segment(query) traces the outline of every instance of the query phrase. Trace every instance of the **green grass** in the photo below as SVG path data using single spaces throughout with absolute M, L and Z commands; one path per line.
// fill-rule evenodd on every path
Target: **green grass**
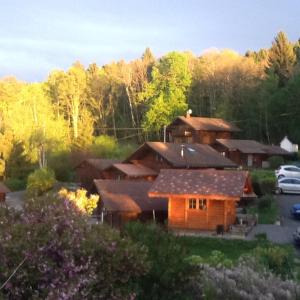
M 250 214 L 258 214 L 258 223 L 261 224 L 274 224 L 278 218 L 279 216 L 279 211 L 277 203 L 274 201 L 269 208 L 263 209 L 260 210 L 257 206 L 252 207 L 247 210 Z
M 238 259 L 242 254 L 248 253 L 258 246 L 266 245 L 267 241 L 262 240 L 246 241 L 247 240 L 231 239 L 214 238 L 204 237 L 196 237 L 184 236 L 178 238 L 178 242 L 182 245 L 189 250 L 189 255 L 198 255 L 204 258 L 208 258 L 214 250 L 218 250 L 222 252 L 226 257 L 234 261 Z

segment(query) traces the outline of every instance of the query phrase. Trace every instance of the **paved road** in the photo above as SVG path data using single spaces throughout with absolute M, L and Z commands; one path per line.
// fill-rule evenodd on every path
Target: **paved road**
M 261 233 L 266 233 L 269 240 L 270 240 L 276 243 L 293 243 L 293 237 L 292 235 L 296 228 L 300 226 L 300 221 L 293 219 L 290 214 L 290 209 L 293 204 L 300 203 L 300 195 L 279 195 L 275 196 L 279 207 L 281 225 L 267 225 L 261 224 L 254 227 L 247 237 L 247 239 L 251 239 L 255 238 L 255 235 Z

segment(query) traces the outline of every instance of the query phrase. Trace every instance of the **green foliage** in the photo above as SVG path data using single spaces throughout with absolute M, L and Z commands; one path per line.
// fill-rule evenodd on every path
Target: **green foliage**
M 193 255 L 189 257 L 186 259 L 190 264 L 195 265 L 207 264 L 211 266 L 217 267 L 218 266 L 223 266 L 227 268 L 229 268 L 233 266 L 233 261 L 227 258 L 226 257 L 221 251 L 217 250 L 213 250 L 210 256 L 206 258 L 205 259 L 199 256 L 195 255 Z
M 56 181 L 55 178 L 55 174 L 53 170 L 45 168 L 41 169 L 36 170 L 28 176 L 27 185 L 27 192 L 29 196 L 39 196 L 43 194 L 45 192 L 53 188 Z
M 270 194 L 274 191 L 276 183 L 276 178 L 273 170 L 254 170 L 252 171 L 251 172 L 252 183 L 253 185 L 254 191 L 257 195 L 262 196 L 260 195 Z
M 141 93 L 140 97 L 146 99 L 149 103 L 149 108 L 145 116 L 143 124 L 145 128 L 157 131 L 161 129 L 165 125 L 169 124 L 176 116 L 184 114 L 187 109 L 187 100 L 186 96 L 191 83 L 191 75 L 188 66 L 188 55 L 175 52 L 171 52 L 162 58 L 157 65 L 153 67 L 152 74 L 152 80 L 146 87 L 145 92 Z
M 115 157 L 117 152 L 118 152 L 118 144 L 116 140 L 112 137 L 105 135 L 100 135 L 102 136 L 95 137 L 91 146 L 90 147 L 90 151 L 93 156 L 94 157 L 107 158 L 111 158 Z
M 26 189 L 27 181 L 26 179 L 10 178 L 8 179 L 6 179 L 5 182 L 6 186 L 12 191 L 18 191 Z
M 284 164 L 284 160 L 283 157 L 279 156 L 273 156 L 269 158 L 268 161 L 270 165 L 270 168 L 273 169 L 277 169 L 279 166 Z
M 293 262 L 292 249 L 288 250 L 288 249 L 277 246 L 270 246 L 268 247 L 257 247 L 254 251 L 254 255 L 257 260 L 260 263 L 274 273 L 283 277 L 292 277 L 292 264 Z
M 129 223 L 125 229 L 125 233 L 135 242 L 146 247 L 148 250 L 148 261 L 150 265 L 150 270 L 146 275 L 140 278 L 139 283 L 141 291 L 140 292 L 139 299 L 191 299 L 190 290 L 188 289 L 191 279 L 195 274 L 196 268 L 190 264 L 185 259 L 188 255 L 187 249 L 179 243 L 180 238 L 174 236 L 168 233 L 154 224 L 148 225 L 144 225 L 140 223 Z
M 275 201 L 273 196 L 269 194 L 268 194 L 258 199 L 258 210 L 261 211 L 267 210 L 271 208 L 272 203 Z

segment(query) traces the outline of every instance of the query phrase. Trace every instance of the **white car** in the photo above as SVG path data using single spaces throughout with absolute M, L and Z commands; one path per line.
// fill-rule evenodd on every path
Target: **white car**
M 276 193 L 293 193 L 300 194 L 300 178 L 293 178 L 285 177 L 280 179 L 279 178 L 276 189 Z
M 292 165 L 282 165 L 276 170 L 275 171 L 275 176 L 279 179 L 285 177 L 296 178 L 300 178 L 300 168 L 296 166 Z

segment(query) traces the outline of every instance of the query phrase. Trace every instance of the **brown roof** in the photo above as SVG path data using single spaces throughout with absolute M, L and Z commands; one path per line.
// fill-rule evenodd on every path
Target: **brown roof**
M 258 154 L 279 155 L 289 155 L 291 154 L 287 151 L 283 149 L 278 146 L 272 145 L 265 145 L 256 141 L 252 140 L 248 140 L 228 139 L 217 139 L 216 141 L 224 146 L 230 150 L 232 150 L 236 149 L 243 153 L 250 154 Z
M 11 190 L 7 187 L 6 186 L 3 182 L 0 182 L 0 193 L 9 193 L 10 191 Z
M 126 162 L 136 159 L 142 159 L 145 154 L 145 151 L 150 150 L 154 151 L 168 161 L 173 167 L 178 168 L 233 168 L 237 165 L 227 158 L 223 156 L 211 147 L 209 145 L 199 144 L 178 144 L 174 143 L 152 142 L 146 142 L 133 153 L 130 157 L 126 159 Z M 183 157 L 182 154 L 182 148 L 183 150 Z
M 263 145 L 263 149 L 268 153 L 266 154 L 273 155 L 285 155 L 290 156 L 291 154 L 290 152 L 286 151 L 287 150 L 281 148 L 280 146 L 272 145 Z
M 174 125 L 178 122 L 182 121 L 183 122 L 191 127 L 196 130 L 213 131 L 224 131 L 235 132 L 239 132 L 240 130 L 237 126 L 231 123 L 219 118 L 195 117 L 190 117 L 178 116 L 170 125 L 170 126 Z
M 121 163 L 116 163 L 118 164 L 113 164 L 113 166 L 112 167 L 117 169 L 119 170 L 130 177 L 138 177 L 151 176 L 155 176 L 159 174 L 156 171 L 149 168 L 145 166 L 139 164 Z
M 104 207 L 109 211 L 118 211 L 135 212 L 150 211 L 154 210 L 159 211 L 167 211 L 168 208 L 167 199 L 149 199 L 148 192 L 153 183 L 146 181 L 118 180 L 94 180 L 94 183 L 100 196 L 101 201 L 103 201 Z
M 115 163 L 119 163 L 120 161 L 121 160 L 113 159 L 104 159 L 92 158 L 88 158 L 90 159 L 86 159 L 76 166 L 76 168 L 80 166 L 82 163 L 86 162 L 100 171 L 102 171 L 107 168 L 111 166 Z
M 230 150 L 239 150 L 240 152 L 248 154 L 248 153 L 253 154 L 251 153 L 258 154 L 263 154 L 267 153 L 263 149 L 263 145 L 260 143 L 256 141 L 252 140 L 248 140 L 228 139 L 217 139 L 216 141 L 224 146 Z
M 149 191 L 149 197 L 164 197 L 168 195 L 178 195 L 176 196 L 185 195 L 194 196 L 198 195 L 205 196 L 212 195 L 215 199 L 226 197 L 241 198 L 244 194 L 244 189 L 246 185 L 248 174 L 249 173 L 245 171 L 229 170 L 212 170 L 214 169 L 206 170 L 174 170 L 166 169 L 162 170 Z

